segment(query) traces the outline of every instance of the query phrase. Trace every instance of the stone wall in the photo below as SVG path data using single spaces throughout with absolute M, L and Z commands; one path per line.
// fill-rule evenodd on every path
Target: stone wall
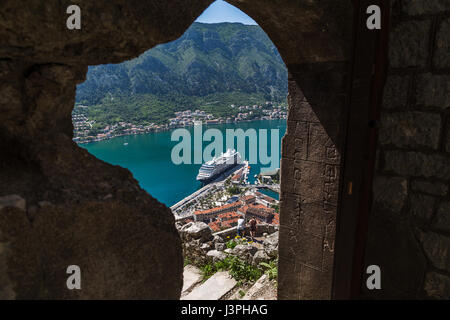
M 278 295 L 279 299 L 330 299 L 334 262 L 334 250 L 341 159 L 340 155 L 343 141 L 347 65 L 343 63 L 327 63 L 300 66 L 295 70 L 297 77 L 289 76 L 289 109 L 287 131 L 282 144 L 280 216 L 279 283 Z M 302 80 L 295 80 L 301 76 Z M 308 92 L 307 96 L 302 92 Z
M 82 11 L 82 30 L 70 30 L 66 29 L 66 9 L 73 1 L 52 1 L 30 0 L 25 4 L 12 0 L 1 1 L 0 45 L 0 299 L 178 299 L 181 293 L 183 264 L 180 238 L 175 228 L 173 215 L 170 210 L 139 187 L 138 183 L 128 170 L 100 161 L 72 141 L 73 131 L 71 112 L 74 106 L 76 85 L 84 80 L 88 65 L 117 62 L 135 57 L 158 43 L 174 40 L 182 34 L 211 1 L 149 0 L 76 1 Z M 69 290 L 66 285 L 67 276 L 66 270 L 69 265 L 78 265 L 81 270 L 81 290 Z
M 450 32 L 450 1 L 441 0 L 417 0 L 413 1 L 392 1 L 392 8 L 389 50 L 389 67 L 382 105 L 375 180 L 373 186 L 373 203 L 366 254 L 366 265 L 377 264 L 382 268 L 382 290 L 373 292 L 363 289 L 368 297 L 397 298 L 415 298 L 419 297 L 450 298 L 450 195 L 449 191 L 450 173 Z
M 270 225 L 268 224 L 258 224 L 257 226 L 257 230 L 255 236 L 260 237 L 258 236 L 263 236 L 264 233 L 271 234 L 279 230 L 279 226 Z M 216 235 L 220 237 L 226 241 L 227 237 L 234 238 L 237 234 L 237 227 L 233 227 L 228 229 L 213 233 L 214 237 Z M 249 235 L 250 228 L 247 226 L 243 229 L 245 229 L 246 235 Z
M 135 57 L 153 46 L 178 38 L 212 1 L 158 0 L 77 0 L 83 11 L 83 28 L 79 32 L 65 29 L 66 7 L 72 2 L 29 0 L 26 6 L 15 0 L 4 0 L 2 4 L 0 63 L 0 298 L 179 298 L 182 281 L 181 243 L 170 210 L 142 190 L 127 170 L 101 162 L 73 143 L 71 117 L 76 85 L 84 79 L 88 65 L 117 62 Z M 371 297 L 391 298 L 412 297 L 450 297 L 449 228 L 450 133 L 449 112 L 449 2 L 445 0 L 392 0 L 391 38 L 389 53 L 390 64 L 384 95 L 374 187 L 374 198 L 365 263 L 381 265 L 383 290 L 364 293 Z M 345 112 L 351 57 L 353 1 L 320 0 L 228 0 L 257 21 L 277 46 L 289 70 L 289 115 L 286 135 L 283 140 L 281 172 L 279 287 L 279 299 L 331 298 L 334 256 L 351 252 L 349 248 L 334 253 L 338 199 L 345 132 Z M 79 264 L 84 274 L 83 290 L 78 292 L 66 290 L 67 264 Z
M 226 259 L 229 256 L 234 256 L 247 263 L 256 266 L 261 262 L 266 262 L 277 259 L 278 255 L 278 244 L 279 232 L 274 226 L 264 225 L 258 225 L 256 236 L 261 237 L 265 232 L 264 239 L 258 239 L 259 245 L 252 244 L 253 242 L 248 239 L 242 238 L 235 238 L 236 234 L 236 227 L 212 234 L 211 230 L 207 224 L 203 222 L 190 222 L 184 225 L 177 224 L 177 228 L 180 234 L 182 241 L 183 256 L 186 262 L 200 267 Z M 234 248 L 227 248 L 227 243 L 232 240 L 236 242 Z
M 0 197 L 17 195 L 25 201 L 27 206 L 2 208 L 0 218 L 0 296 L 11 298 L 178 298 L 181 290 L 182 264 L 181 245 L 170 210 L 142 190 L 127 170 L 99 161 L 72 142 L 71 111 L 73 107 L 76 85 L 84 79 L 88 65 L 119 62 L 133 58 L 154 46 L 178 38 L 212 1 L 159 0 L 80 0 L 76 2 L 82 9 L 82 30 L 66 29 L 66 7 L 73 3 L 69 0 L 55 1 L 28 0 L 26 6 L 15 0 L 4 0 L 2 4 L 2 18 L 0 22 L 0 138 Z M 290 72 L 290 117 L 283 159 L 284 181 L 281 211 L 281 240 L 285 259 L 280 268 L 280 298 L 294 298 L 317 297 L 329 298 L 336 203 L 339 152 L 342 90 L 351 41 L 352 11 L 351 1 L 323 0 L 319 1 L 303 0 L 228 0 L 256 20 L 267 33 L 279 50 Z M 84 289 L 76 292 L 65 288 L 65 265 L 78 263 L 84 272 Z M 319 239 L 331 240 L 323 258 Z M 316 201 L 326 196 L 323 209 Z M 305 294 L 300 294 L 299 287 L 304 288 Z

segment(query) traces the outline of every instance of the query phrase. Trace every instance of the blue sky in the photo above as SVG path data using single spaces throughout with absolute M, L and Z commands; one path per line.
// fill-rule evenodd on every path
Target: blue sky
M 210 23 L 229 22 L 239 22 L 245 24 L 257 25 L 257 23 L 251 18 L 243 12 L 235 7 L 229 4 L 222 0 L 217 0 L 206 9 L 198 18 L 196 22 Z

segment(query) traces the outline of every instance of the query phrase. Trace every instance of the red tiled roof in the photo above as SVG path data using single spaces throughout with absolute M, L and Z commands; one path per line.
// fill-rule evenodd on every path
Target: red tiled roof
M 256 197 L 252 195 L 246 195 L 248 196 L 244 196 L 242 199 L 242 200 L 247 202 L 247 201 L 256 199 Z
M 237 201 L 237 202 L 232 203 L 206 210 L 200 211 L 195 211 L 194 214 L 196 215 L 211 214 L 217 212 L 219 212 L 223 210 L 232 209 L 239 207 L 243 204 L 242 203 L 241 201 Z
M 238 218 L 234 218 L 229 220 L 223 221 L 218 221 L 212 222 L 208 224 L 211 229 L 215 232 L 225 229 L 231 228 L 232 227 L 236 225 L 237 223 Z
M 234 211 L 230 212 L 228 212 L 222 213 L 218 215 L 217 216 L 218 219 L 224 219 L 228 220 L 234 218 L 238 218 L 238 214 Z
M 236 174 L 232 177 L 233 182 L 234 181 L 238 181 L 237 180 L 241 179 L 242 175 L 242 173 L 238 173 Z

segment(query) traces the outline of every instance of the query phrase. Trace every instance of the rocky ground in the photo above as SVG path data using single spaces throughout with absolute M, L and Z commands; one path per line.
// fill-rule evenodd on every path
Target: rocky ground
M 213 235 L 208 225 L 202 222 L 192 222 L 178 227 L 182 242 L 183 252 L 185 259 L 189 264 L 184 267 L 184 283 L 182 293 L 182 299 L 193 300 L 209 299 L 214 300 L 234 300 L 238 299 L 251 300 L 261 299 L 266 300 L 276 299 L 277 287 L 277 282 L 275 278 L 271 279 L 266 272 L 256 281 L 236 281 L 228 271 L 218 271 L 205 281 L 205 277 L 201 267 L 208 265 L 213 265 L 230 257 L 235 257 L 249 265 L 257 267 L 263 262 L 267 263 L 276 261 L 278 254 L 278 231 L 271 234 L 266 234 L 255 237 L 255 241 L 229 236 L 222 237 L 218 235 Z M 231 241 L 235 243 L 234 248 L 230 248 Z

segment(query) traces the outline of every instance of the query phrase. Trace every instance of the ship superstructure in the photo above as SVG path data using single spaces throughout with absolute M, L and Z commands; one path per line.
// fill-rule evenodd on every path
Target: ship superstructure
M 241 155 L 236 150 L 232 149 L 228 149 L 226 152 L 217 157 L 215 157 L 211 160 L 207 162 L 202 165 L 197 176 L 197 180 L 204 182 L 209 181 L 216 177 L 228 169 L 242 163 Z

